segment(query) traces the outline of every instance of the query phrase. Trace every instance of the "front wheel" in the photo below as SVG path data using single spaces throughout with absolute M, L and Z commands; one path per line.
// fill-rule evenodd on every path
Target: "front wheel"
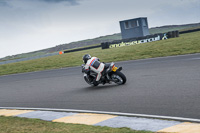
M 88 76 L 84 76 L 84 79 L 89 85 L 94 86 L 98 86 L 100 84 L 98 83 L 94 84 L 94 82 L 93 84 L 94 78 L 87 75 Z
M 122 73 L 119 71 L 114 72 L 111 76 L 112 79 L 116 84 L 121 85 L 126 83 L 126 76 Z
M 90 78 L 88 77 L 90 76 L 84 76 L 84 79 L 86 82 L 87 83 L 90 85 L 93 85 Z

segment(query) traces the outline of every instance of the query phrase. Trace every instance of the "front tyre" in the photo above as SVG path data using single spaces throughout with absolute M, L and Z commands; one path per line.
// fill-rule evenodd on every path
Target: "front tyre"
M 98 83 L 94 83 L 93 80 L 94 82 L 94 78 L 93 77 L 86 75 L 88 76 L 84 76 L 84 79 L 89 85 L 94 86 L 98 86 L 100 84 Z
M 84 76 L 84 80 L 90 85 L 92 86 L 93 84 L 92 80 L 94 79 L 92 79 L 87 75 L 88 76 Z
M 112 79 L 116 84 L 121 85 L 126 83 L 126 76 L 122 73 L 119 71 L 114 72 L 111 76 Z

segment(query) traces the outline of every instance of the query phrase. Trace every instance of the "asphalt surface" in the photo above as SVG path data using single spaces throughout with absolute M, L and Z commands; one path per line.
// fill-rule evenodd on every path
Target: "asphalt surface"
M 68 68 L 21 74 L 17 74 L 5 76 L 0 76 L 0 107 L 23 107 L 46 108 L 74 109 L 117 112 L 143 114 L 169 116 L 200 119 L 200 54 L 196 54 L 192 55 L 188 55 L 169 57 L 149 59 L 131 61 L 117 62 L 116 65 L 124 67 L 122 71 L 127 77 L 127 84 L 119 86 L 114 84 L 95 87 L 90 87 L 84 80 L 81 71 L 81 67 Z

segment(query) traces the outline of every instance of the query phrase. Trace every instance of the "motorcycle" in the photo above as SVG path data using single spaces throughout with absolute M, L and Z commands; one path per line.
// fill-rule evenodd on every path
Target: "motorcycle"
M 98 74 L 92 71 L 88 72 L 90 73 L 85 73 L 84 70 L 84 66 L 85 66 L 83 63 L 82 68 L 82 73 L 84 73 L 84 79 L 89 85 L 93 86 L 99 86 L 97 85 L 101 84 L 105 85 L 103 84 L 108 83 L 110 84 L 112 82 L 117 83 L 115 84 L 121 85 L 126 83 L 126 76 L 121 72 L 122 68 L 123 67 L 119 67 L 119 68 L 115 66 L 114 62 L 110 63 L 104 63 L 105 65 L 105 71 L 102 75 L 101 80 L 100 78 L 99 84 L 95 85 L 93 83 L 93 82 L 97 75 Z

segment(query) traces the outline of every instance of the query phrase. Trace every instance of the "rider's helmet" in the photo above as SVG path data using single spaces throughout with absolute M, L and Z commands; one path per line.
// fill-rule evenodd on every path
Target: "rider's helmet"
M 85 54 L 83 57 L 83 62 L 86 64 L 89 59 L 91 59 L 91 56 L 89 54 Z

